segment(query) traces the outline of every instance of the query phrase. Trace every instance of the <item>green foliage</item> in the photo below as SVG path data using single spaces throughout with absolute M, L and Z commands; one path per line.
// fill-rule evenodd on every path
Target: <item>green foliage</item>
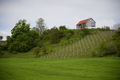
M 25 52 L 29 51 L 31 49 L 37 45 L 36 39 L 38 38 L 38 34 L 37 33 L 33 31 L 29 31 L 29 32 L 25 34 L 19 35 L 12 41 L 8 47 L 8 50 L 12 51 Z
M 42 39 L 42 40 L 47 41 L 50 39 L 51 31 L 51 29 L 46 30 L 44 31 L 42 37 L 41 35 Z
M 87 36 L 87 35 L 83 37 L 80 35 L 83 35 L 81 30 L 80 29 L 78 30 L 70 30 L 73 31 L 73 34 L 69 40 L 65 39 L 67 38 L 65 37 L 61 40 L 59 44 L 54 47 L 55 46 L 51 46 L 52 49 L 53 47 L 52 52 L 53 53 L 46 55 L 48 56 L 44 56 L 42 57 L 51 58 L 69 58 L 84 57 L 91 57 L 93 56 L 92 52 L 95 51 L 94 54 L 94 56 L 98 56 L 97 55 L 99 56 L 98 52 L 99 53 L 98 49 L 96 52 L 96 48 L 98 48 L 102 42 L 109 42 L 106 40 L 110 39 L 113 33 L 112 31 L 99 31 L 94 34 L 89 33 L 91 34 Z M 112 55 L 111 52 L 110 55 Z M 112 43 L 111 44 L 112 46 Z
M 44 47 L 42 47 L 40 52 L 40 56 L 46 55 L 47 53 L 47 49 Z
M 105 42 L 101 44 L 99 48 L 97 54 L 96 52 L 96 56 L 101 57 L 111 55 L 115 55 L 116 53 L 116 46 L 113 41 L 110 40 L 110 41 Z
M 35 32 L 39 33 L 39 29 L 40 28 L 34 27 L 30 30 L 37 31 Z
M 37 46 L 41 48 L 45 45 L 44 44 L 42 41 L 38 40 L 37 45 Z
M 120 30 L 117 30 L 113 36 L 113 41 L 115 42 L 117 55 L 118 56 L 120 57 Z
M 2 46 L 0 46 L 0 58 L 3 54 L 4 56 L 4 53 L 2 49 Z
M 110 30 L 110 27 L 109 26 L 105 26 L 105 28 L 104 29 L 108 31 Z
M 120 30 L 116 31 L 112 37 L 113 38 L 108 40 L 110 41 L 104 42 L 102 43 L 98 49 L 96 53 L 95 50 L 92 54 L 94 55 L 92 56 L 97 56 L 101 57 L 111 55 L 116 55 L 120 57 Z
M 37 58 L 39 56 L 40 48 L 39 47 L 35 47 L 34 49 L 34 53 L 36 56 Z
M 97 28 L 94 30 L 105 31 L 110 31 L 110 27 L 109 26 L 105 26 L 102 28 Z
M 50 43 L 54 44 L 59 42 L 60 40 L 64 35 L 63 33 L 59 31 L 56 27 L 55 27 L 51 29 L 50 39 Z
M 28 23 L 27 25 L 25 20 L 20 20 L 17 24 L 16 22 L 16 26 L 12 29 L 12 35 L 10 38 L 8 35 L 7 40 L 8 51 L 9 50 L 11 52 L 15 51 L 20 52 L 27 52 L 28 51 L 37 45 L 37 41 L 36 43 L 37 39 L 39 39 L 39 34 L 35 31 L 31 30 L 33 31 L 30 31 L 29 25 Z
M 71 30 L 66 30 L 65 35 L 65 36 L 67 40 L 71 38 L 72 38 L 72 37 L 74 34 L 75 33 Z
M 45 30 L 45 26 L 44 19 L 43 18 L 39 18 L 37 22 L 36 21 L 37 25 L 36 27 L 37 27 L 39 32 L 39 36 L 41 36 Z
M 60 26 L 59 29 L 61 31 L 67 30 L 66 26 Z
M 3 36 L 0 36 L 0 40 L 2 40 Z
M 12 30 L 11 31 L 12 37 L 15 38 L 19 35 L 21 35 L 30 31 L 30 25 L 28 24 L 26 24 L 26 20 L 22 19 L 24 20 L 19 20 L 17 24 L 16 22 L 16 24 Z
M 1 49 L 0 51 L 0 56 L 1 58 L 4 54 L 4 53 Z
M 82 28 L 81 30 L 83 34 L 83 36 L 90 34 L 89 29 L 85 28 Z

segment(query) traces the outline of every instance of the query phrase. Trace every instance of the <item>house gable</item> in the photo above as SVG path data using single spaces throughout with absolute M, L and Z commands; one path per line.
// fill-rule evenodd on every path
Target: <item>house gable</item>
M 86 22 L 86 27 L 95 27 L 96 26 L 96 22 L 91 18 Z

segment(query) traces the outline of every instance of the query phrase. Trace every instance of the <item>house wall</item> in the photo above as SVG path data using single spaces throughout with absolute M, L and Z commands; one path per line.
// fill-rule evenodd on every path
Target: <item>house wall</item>
M 81 25 L 77 26 L 76 25 L 76 29 L 80 29 L 81 27 Z
M 91 17 L 91 20 L 90 18 L 86 24 L 86 28 L 87 27 L 90 28 L 88 27 L 95 28 L 96 24 L 96 23 Z
M 86 28 L 84 27 L 86 27 L 86 23 L 82 23 L 84 24 L 81 24 L 77 26 L 76 25 L 76 29 Z

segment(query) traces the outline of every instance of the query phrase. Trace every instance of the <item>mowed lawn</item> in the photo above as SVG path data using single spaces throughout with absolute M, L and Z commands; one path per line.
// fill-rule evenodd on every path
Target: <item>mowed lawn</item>
M 0 61 L 0 80 L 120 80 L 120 58 L 89 58 L 71 59 L 48 59 L 30 58 L 1 58 Z

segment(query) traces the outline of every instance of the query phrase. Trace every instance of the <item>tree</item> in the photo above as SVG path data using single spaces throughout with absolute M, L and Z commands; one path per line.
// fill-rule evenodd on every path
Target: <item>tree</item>
M 105 31 L 106 30 L 110 30 L 110 27 L 108 26 L 104 26 Z
M 66 26 L 60 26 L 59 29 L 61 31 L 67 30 Z
M 113 36 L 113 39 L 115 43 L 116 47 L 117 56 L 119 56 L 120 58 L 120 30 L 117 30 Z
M 29 32 L 30 30 L 30 25 L 28 24 L 26 24 L 26 20 L 24 18 L 23 20 L 19 20 L 17 24 L 16 22 L 16 24 L 12 30 L 11 31 L 12 37 L 16 38 L 17 36 L 22 34 L 25 33 Z
M 39 33 L 39 29 L 37 27 L 33 27 L 31 30 L 35 31 Z
M 39 47 L 35 47 L 34 49 L 34 53 L 36 56 L 37 57 L 38 57 L 40 50 L 40 48 Z
M 4 39 L 3 38 L 3 36 L 0 36 L 0 40 Z
M 2 48 L 1 50 L 2 47 L 0 42 L 0 57 L 3 55 Z M 3 36 L 0 36 L 0 41 L 3 39 Z
M 40 18 L 39 18 L 37 22 L 35 23 L 37 23 L 37 27 L 39 31 L 39 35 L 41 36 L 45 30 L 45 26 L 44 19 Z
M 11 37 L 7 37 L 7 42 L 8 50 L 12 52 L 14 51 L 21 52 L 26 52 L 36 46 L 38 41 L 37 39 L 39 38 L 39 35 L 36 31 L 30 30 L 29 26 L 30 28 L 29 24 L 26 24 L 26 20 L 19 20 L 17 24 L 16 22 L 16 26 L 12 29 L 11 34 L 12 32 L 12 36 Z
M 54 44 L 59 42 L 62 37 L 64 36 L 62 32 L 61 32 L 55 27 L 51 29 L 50 38 L 50 43 Z

